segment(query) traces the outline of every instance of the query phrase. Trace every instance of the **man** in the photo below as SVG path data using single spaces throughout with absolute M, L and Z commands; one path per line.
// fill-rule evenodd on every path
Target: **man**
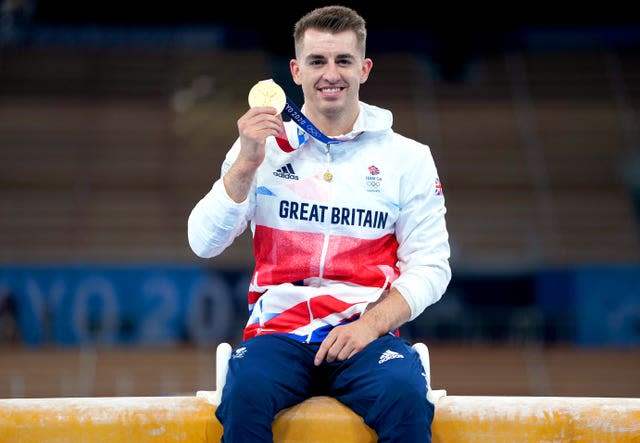
M 249 290 L 250 316 L 244 332 L 244 340 L 231 356 L 227 380 L 216 415 L 224 426 L 224 442 L 272 442 L 272 421 L 278 412 L 313 395 L 331 395 L 363 417 L 382 442 L 430 442 L 434 406 L 426 400 L 426 382 L 418 355 L 396 330 L 442 296 L 450 280 L 448 233 L 445 224 L 445 205 L 435 165 L 428 147 L 393 132 L 391 112 L 359 101 L 359 89 L 371 72 L 373 62 L 365 56 L 366 29 L 364 20 L 350 8 L 334 6 L 315 9 L 299 20 L 294 29 L 296 58 L 290 61 L 291 74 L 304 93 L 303 122 L 313 122 L 314 130 L 305 130 L 298 120 L 284 123 L 274 107 L 252 107 L 238 121 L 239 137 L 224 161 L 221 178 L 195 207 L 189 219 L 189 240 L 192 248 L 200 257 L 216 257 L 251 223 L 256 264 Z

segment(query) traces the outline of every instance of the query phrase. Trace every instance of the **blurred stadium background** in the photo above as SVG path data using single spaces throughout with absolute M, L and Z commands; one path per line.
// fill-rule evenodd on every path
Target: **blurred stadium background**
M 245 293 L 252 264 L 250 238 L 247 233 L 216 260 L 200 260 L 191 253 L 186 240 L 186 220 L 191 209 L 217 178 L 222 158 L 237 136 L 235 120 L 246 110 L 246 93 L 257 80 L 275 78 L 299 104 L 302 98 L 288 76 L 292 23 L 311 7 L 329 3 L 227 5 L 223 14 L 218 5 L 187 2 L 163 5 L 146 3 L 1 0 L 0 5 L 0 397 L 159 395 L 214 389 L 214 348 L 220 341 L 237 342 L 246 317 Z M 640 396 L 640 22 L 614 6 L 598 11 L 530 5 L 497 8 L 432 5 L 418 15 L 412 2 L 394 2 L 394 10 L 364 2 L 341 2 L 356 8 L 369 22 L 368 54 L 374 59 L 374 72 L 360 94 L 363 100 L 393 110 L 396 131 L 430 145 L 439 168 L 447 202 L 454 277 L 443 299 L 401 331 L 409 340 L 426 342 L 431 350 L 434 386 L 459 395 L 507 395 Z

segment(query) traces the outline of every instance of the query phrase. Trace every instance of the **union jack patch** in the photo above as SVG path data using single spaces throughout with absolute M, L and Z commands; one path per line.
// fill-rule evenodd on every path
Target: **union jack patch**
M 439 178 L 435 178 L 435 195 L 440 196 L 444 195 L 443 194 L 443 189 L 442 184 Z

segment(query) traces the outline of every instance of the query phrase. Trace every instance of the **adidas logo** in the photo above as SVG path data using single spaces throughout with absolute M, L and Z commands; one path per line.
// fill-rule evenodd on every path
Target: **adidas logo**
M 273 175 L 281 178 L 293 180 L 299 180 L 299 178 L 295 173 L 291 164 L 292 163 L 287 163 L 286 165 L 278 169 L 273 172 Z
M 390 350 L 386 350 L 380 357 L 378 363 L 379 364 L 385 363 L 385 362 L 393 359 L 404 358 L 404 356 L 403 355 L 396 352 Z
M 236 349 L 231 356 L 231 359 L 239 359 L 244 357 L 247 351 L 247 348 L 245 347 L 241 347 L 237 349 Z

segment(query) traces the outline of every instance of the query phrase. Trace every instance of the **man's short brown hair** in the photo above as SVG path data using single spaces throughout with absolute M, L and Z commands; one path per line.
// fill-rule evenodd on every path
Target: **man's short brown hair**
M 365 20 L 356 12 L 352 9 L 342 6 L 328 6 L 315 9 L 303 16 L 294 26 L 294 39 L 296 55 L 305 33 L 309 29 L 315 29 L 323 31 L 327 31 L 333 34 L 351 30 L 355 32 L 358 44 L 361 48 L 364 57 L 365 52 L 367 31 Z

